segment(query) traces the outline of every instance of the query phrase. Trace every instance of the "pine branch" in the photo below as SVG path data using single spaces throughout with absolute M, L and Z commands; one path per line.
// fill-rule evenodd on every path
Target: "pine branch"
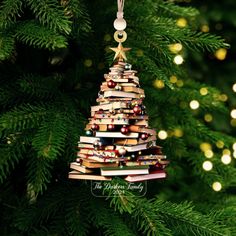
M 56 32 L 57 31 L 61 33 L 69 34 L 71 31 L 71 22 L 68 17 L 64 15 L 63 9 L 58 3 L 58 1 L 54 0 L 43 0 L 39 1 L 35 0 L 26 0 L 27 4 L 29 5 L 31 9 L 34 13 L 41 24 L 46 26 L 50 29 Z
M 22 1 L 20 0 L 3 0 L 2 2 L 1 0 L 0 11 L 0 28 L 6 28 L 12 24 L 16 22 L 16 18 L 19 17 L 22 12 Z
M 3 143 L 0 147 L 0 183 L 3 183 L 7 178 L 9 174 L 13 171 L 14 167 L 18 164 L 20 160 L 24 158 L 24 155 L 21 153 L 26 150 L 23 149 L 22 151 L 22 145 L 21 147 L 18 143 L 16 144 L 7 144 L 3 145 Z
M 174 3 L 170 1 L 162 1 L 158 0 L 156 5 L 157 9 L 157 14 L 160 15 L 166 14 L 170 17 L 190 17 L 190 18 L 195 17 L 198 15 L 199 15 L 199 11 L 195 8 L 191 7 L 185 7 L 179 6 Z
M 37 152 L 37 155 L 51 159 L 51 160 L 54 159 L 63 152 L 65 144 L 65 139 L 67 135 L 67 129 L 68 123 L 63 114 L 55 110 L 56 111 L 52 110 L 54 111 L 48 112 L 47 116 L 41 124 L 34 138 L 33 139 L 32 144 L 34 148 Z
M 163 220 L 162 219 L 161 215 L 153 211 L 153 207 L 149 204 L 147 204 L 147 199 L 137 199 L 135 209 L 136 209 L 133 213 L 132 217 L 136 220 L 138 225 L 140 225 L 140 230 L 143 234 L 152 236 L 150 235 L 170 236 L 172 235 L 171 231 L 166 226 Z
M 16 39 L 28 45 L 44 49 L 54 50 L 58 48 L 63 48 L 67 47 L 67 41 L 65 37 L 49 29 L 38 24 L 33 21 L 24 21 L 26 22 L 18 23 L 15 35 Z
M 214 236 L 217 235 L 223 235 L 221 236 L 231 235 L 227 228 L 221 225 L 218 225 L 214 222 L 212 220 L 210 215 L 203 215 L 195 211 L 193 211 L 193 207 L 188 203 L 184 203 L 178 204 L 166 202 L 156 199 L 151 203 L 154 210 L 162 216 L 163 220 L 165 220 L 166 224 L 171 225 L 169 226 L 175 227 L 179 225 L 182 226 L 177 228 L 185 235 L 197 235 L 201 236 L 210 235 Z
M 71 192 L 67 194 L 66 201 L 65 217 L 66 231 L 66 235 L 77 236 L 84 236 L 88 235 L 89 227 L 90 229 L 91 225 L 90 223 L 89 225 L 90 217 L 87 216 L 92 212 L 89 211 L 90 207 L 88 198 L 87 193 L 85 196 L 85 192 L 83 192 L 73 191 L 76 189 L 71 189 Z M 80 196 L 79 198 L 77 197 Z
M 52 173 L 51 172 L 51 171 L 53 167 L 53 163 L 51 159 L 47 159 L 42 157 L 38 157 L 31 155 L 28 161 L 27 172 L 27 174 L 28 190 L 27 190 L 30 201 L 34 201 L 38 194 L 43 192 L 47 188 L 47 184 L 50 182 Z
M 37 127 L 40 123 L 43 117 L 47 114 L 46 107 L 42 105 L 35 105 L 25 104 L 14 108 L 10 111 L 7 112 L 0 117 L 0 132 L 9 133 L 21 132 L 23 130 Z
M 124 220 L 121 217 L 121 216 L 116 213 L 106 205 L 104 201 L 102 201 L 99 199 L 90 198 L 89 205 L 90 212 L 89 214 L 90 222 L 98 228 L 102 228 L 104 231 L 104 235 L 109 236 L 121 236 L 119 235 L 133 236 L 135 235 L 131 230 Z
M 28 75 L 24 75 L 21 79 L 17 81 L 17 83 L 19 90 L 31 96 L 35 96 L 41 98 L 47 99 L 52 97 L 59 92 L 58 91 L 58 90 L 62 80 L 62 76 L 45 77 L 34 74 L 26 74 Z
M 65 1 L 63 4 L 64 10 L 66 14 L 67 15 L 72 18 L 74 22 L 72 26 L 72 35 L 75 36 L 84 36 L 91 32 L 91 20 L 86 7 L 83 1 L 81 0 L 71 0 L 69 1 Z
M 14 37 L 6 32 L 4 31 L 0 32 L 0 61 L 2 61 L 8 59 L 12 56 L 15 46 L 15 44 Z
M 22 232 L 31 232 L 31 230 L 39 228 L 42 228 L 44 222 L 52 218 L 57 216 L 58 212 L 59 212 L 63 209 L 65 201 L 65 195 L 69 190 L 63 186 L 55 186 L 52 188 L 48 189 L 48 190 L 40 199 L 39 197 L 37 202 L 32 202 L 32 204 L 26 204 L 19 206 L 17 211 L 15 213 L 13 224 L 16 228 Z

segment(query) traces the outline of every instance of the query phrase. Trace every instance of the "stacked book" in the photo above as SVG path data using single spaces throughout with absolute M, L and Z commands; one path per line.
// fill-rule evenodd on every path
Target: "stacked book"
M 148 122 L 148 117 L 143 101 L 145 97 L 144 90 L 140 88 L 139 79 L 136 75 L 137 71 L 131 69 L 131 65 L 119 60 L 110 69 L 110 73 L 104 75 L 105 80 L 102 84 L 97 99 L 98 105 L 91 107 L 91 117 L 85 129 L 86 131 L 86 136 L 81 136 L 78 145 L 79 150 L 77 154 L 78 159 L 70 165 L 72 170 L 69 174 L 69 178 L 74 179 L 105 180 L 110 180 L 115 176 L 119 176 L 130 182 L 140 181 L 152 179 L 165 178 L 166 174 L 164 170 L 168 163 L 166 156 L 162 154 L 161 147 L 156 145 L 156 131 L 150 128 Z

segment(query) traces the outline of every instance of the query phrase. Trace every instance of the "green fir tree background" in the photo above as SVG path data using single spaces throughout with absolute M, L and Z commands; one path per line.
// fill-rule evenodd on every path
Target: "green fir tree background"
M 145 102 L 152 127 L 158 131 L 163 130 L 168 134 L 167 139 L 159 139 L 158 143 L 171 161 L 167 169 L 168 179 L 160 181 L 149 181 L 147 194 L 142 198 L 128 190 L 114 198 L 110 190 L 104 191 L 104 198 L 95 197 L 90 193 L 90 182 L 68 180 L 69 163 L 75 159 L 79 136 L 84 134 L 84 128 L 90 112 L 90 106 L 94 105 L 100 85 L 111 64 L 113 54 L 108 49 L 117 45 L 113 39 L 113 24 L 116 14 L 116 1 L 100 0 L 87 1 L 79 0 L 1 0 L 0 8 L 0 160 L 0 234 L 9 236 L 18 235 L 32 236 L 37 235 L 63 236 L 84 235 L 156 235 L 160 236 L 205 235 L 236 235 L 236 199 L 235 195 L 236 173 L 234 157 L 236 156 L 235 137 L 236 120 L 231 111 L 236 107 L 235 92 L 231 89 L 235 81 L 235 67 L 232 59 L 235 52 L 235 4 L 228 0 L 221 3 L 209 0 L 203 3 L 199 1 L 180 1 L 144 0 L 139 1 L 127 0 L 125 4 L 125 18 L 128 24 L 127 30 L 128 38 L 124 46 L 133 48 L 128 55 L 128 62 L 137 70 L 146 95 Z M 185 60 L 181 66 L 173 63 L 174 58 L 179 55 Z M 210 171 L 203 170 L 203 164 L 206 161 L 214 166 Z M 193 100 L 198 102 L 200 108 L 192 109 L 189 105 Z M 113 184 L 120 183 L 121 179 L 114 179 Z M 223 153 L 227 158 L 222 161 Z

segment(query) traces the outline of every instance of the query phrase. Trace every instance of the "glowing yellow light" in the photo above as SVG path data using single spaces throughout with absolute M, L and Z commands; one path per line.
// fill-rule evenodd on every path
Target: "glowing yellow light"
M 234 151 L 235 150 L 236 152 L 236 142 L 235 142 L 232 147 Z
M 87 67 L 91 67 L 92 65 L 92 60 L 91 59 L 87 59 L 84 61 L 84 65 Z
M 183 135 L 183 133 L 182 129 L 176 128 L 174 131 L 174 136 L 178 137 L 182 137 Z
M 174 44 L 170 44 L 169 46 L 169 50 L 173 53 L 177 53 L 181 51 L 183 47 L 182 44 L 178 43 Z
M 212 162 L 208 161 L 204 161 L 202 165 L 202 166 L 205 171 L 209 171 L 212 170 L 213 166 Z
M 236 109 L 233 109 L 230 114 L 232 118 L 236 119 Z
M 167 133 L 165 130 L 160 130 L 158 133 L 158 135 L 159 139 L 163 140 L 167 138 L 168 134 Z
M 209 32 L 209 30 L 210 30 L 208 25 L 202 25 L 201 30 L 201 31 L 207 33 L 205 32 Z
M 231 119 L 230 123 L 232 127 L 236 127 L 236 119 Z
M 204 152 L 208 150 L 211 150 L 212 148 L 211 144 L 206 142 L 204 142 L 200 144 L 200 149 Z
M 226 94 L 222 94 L 219 96 L 219 100 L 224 102 L 228 100 L 228 96 Z
M 144 53 L 143 54 L 143 50 L 139 49 L 139 51 L 138 49 L 136 53 L 137 57 L 142 57 Z
M 224 142 L 220 140 L 219 139 L 216 143 L 216 146 L 219 148 L 223 148 L 224 146 Z
M 222 189 L 222 186 L 220 182 L 214 182 L 212 185 L 213 190 L 218 192 L 219 191 Z
M 208 94 L 208 89 L 204 87 L 200 89 L 200 94 L 203 95 L 203 96 Z
M 181 18 L 177 19 L 176 25 L 180 27 L 186 27 L 187 25 L 187 20 L 184 18 Z
M 194 110 L 198 109 L 200 105 L 198 101 L 196 100 L 192 100 L 189 104 L 190 108 Z
M 212 158 L 214 155 L 213 151 L 209 149 L 210 150 L 206 150 L 204 153 L 205 157 L 210 158 Z
M 232 152 L 228 149 L 224 149 L 222 152 L 222 154 L 230 155 L 231 153 Z
M 218 49 L 215 53 L 215 57 L 219 60 L 224 60 L 225 59 L 227 54 L 227 50 L 225 48 L 222 48 Z
M 233 83 L 232 89 L 235 93 L 236 91 L 236 82 L 234 85 Z
M 154 81 L 154 86 L 159 89 L 161 89 L 165 87 L 165 85 L 163 81 L 162 80 L 158 80 L 158 79 Z
M 176 84 L 178 87 L 182 87 L 184 84 L 185 83 L 181 80 L 178 80 L 176 83 Z
M 176 76 L 171 76 L 170 79 L 171 84 L 172 83 L 176 83 L 178 80 Z
M 236 158 L 236 151 L 233 152 L 233 157 Z
M 213 119 L 212 115 L 210 114 L 205 114 L 204 119 L 206 122 L 211 122 Z
M 222 155 L 221 160 L 222 163 L 226 165 L 230 164 L 231 160 L 231 156 L 227 154 L 223 154 L 225 155 Z
M 176 55 L 174 58 L 174 63 L 178 65 L 182 64 L 184 61 L 183 57 L 180 55 Z

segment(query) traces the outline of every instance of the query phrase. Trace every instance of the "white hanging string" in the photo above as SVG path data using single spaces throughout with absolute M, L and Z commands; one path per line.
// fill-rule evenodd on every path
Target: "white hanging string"
M 124 4 L 125 0 L 117 0 L 117 4 L 118 8 L 117 17 L 119 19 L 123 18 L 123 14 L 124 14 L 123 10 L 124 8 Z

